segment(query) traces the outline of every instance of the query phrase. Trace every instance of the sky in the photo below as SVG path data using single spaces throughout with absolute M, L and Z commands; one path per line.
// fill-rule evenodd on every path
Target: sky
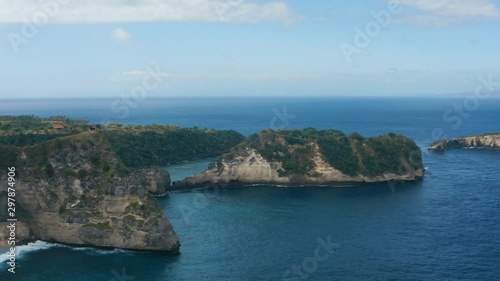
M 425 96 L 458 95 L 474 92 L 484 78 L 500 89 L 500 0 L 307 0 L 273 1 L 243 0 L 0 0 L 0 98 L 111 97 L 127 95 L 189 96 Z

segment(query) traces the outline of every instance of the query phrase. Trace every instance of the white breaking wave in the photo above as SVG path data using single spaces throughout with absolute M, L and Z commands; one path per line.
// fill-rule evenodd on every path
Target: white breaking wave
M 135 252 L 130 250 L 120 249 L 102 249 L 87 247 L 76 247 L 70 246 L 62 245 L 60 246 L 65 247 L 75 251 L 86 251 L 91 255 L 103 255 L 120 253 L 121 254 L 134 254 Z
M 76 251 L 87 251 L 91 255 L 99 255 L 114 254 L 118 253 L 123 254 L 133 254 L 136 252 L 122 249 L 112 249 L 108 250 L 104 249 L 99 249 L 87 247 L 76 247 L 55 243 L 46 242 L 42 241 L 36 241 L 23 245 L 16 246 L 16 260 L 21 258 L 28 253 L 46 249 L 58 247 L 65 248 Z M 0 263 L 3 263 L 9 260 L 10 257 L 7 256 L 10 250 L 6 249 L 0 252 Z
M 27 253 L 45 249 L 58 246 L 59 244 L 45 242 L 43 241 L 34 241 L 36 242 L 32 242 L 25 245 L 16 246 L 16 260 L 20 258 Z M 2 263 L 8 261 L 10 257 L 6 255 L 10 252 L 7 250 L 3 251 L 2 250 L 2 254 L 0 254 L 0 263 Z
M 169 192 L 166 192 L 166 193 L 158 195 L 152 195 L 157 198 L 166 197 L 167 196 Z

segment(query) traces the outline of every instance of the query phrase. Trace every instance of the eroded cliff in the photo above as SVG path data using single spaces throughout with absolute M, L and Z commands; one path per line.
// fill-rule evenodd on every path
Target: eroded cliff
M 16 214 L 18 221 L 26 227 L 19 239 L 33 239 L 79 245 L 154 251 L 178 252 L 180 245 L 178 238 L 159 203 L 150 193 L 163 194 L 170 185 L 169 174 L 156 168 L 130 170 L 124 166 L 113 150 L 104 134 L 88 132 L 46 142 L 32 146 L 17 148 L 11 147 L 10 151 L 15 151 L 11 166 L 16 167 Z M 7 186 L 6 173 L 2 173 L 0 181 L 0 197 L 5 197 Z M 2 200 L 0 215 L 5 222 L 6 200 Z
M 179 189 L 213 183 L 254 184 L 301 185 L 336 185 L 350 183 L 371 183 L 387 181 L 411 181 L 421 178 L 424 173 L 421 150 L 413 141 L 403 136 L 392 134 L 369 138 L 365 138 L 356 133 L 348 136 L 339 131 L 327 130 L 318 131 L 313 129 L 272 131 L 268 129 L 252 136 L 248 140 L 237 146 L 223 156 L 203 172 L 179 182 L 174 182 L 174 188 Z

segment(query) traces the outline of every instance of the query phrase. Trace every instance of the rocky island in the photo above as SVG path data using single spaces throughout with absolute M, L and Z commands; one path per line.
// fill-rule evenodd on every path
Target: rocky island
M 158 166 L 206 155 L 220 154 L 245 139 L 242 135 L 233 131 L 221 131 L 160 125 L 144 126 L 128 126 L 113 124 L 104 126 L 90 125 L 85 120 L 73 120 L 62 117 L 40 118 L 32 116 L 0 116 L 0 171 L 0 228 L 0 249 L 6 248 L 9 234 L 7 204 L 10 192 L 7 177 L 8 167 L 15 167 L 15 193 L 16 241 L 20 243 L 36 240 L 86 246 L 168 252 L 175 253 L 179 251 L 180 242 L 160 204 L 152 194 L 164 194 L 170 186 L 170 178 L 168 172 Z
M 294 185 L 338 185 L 350 183 L 372 183 L 388 181 L 415 181 L 424 175 L 421 150 L 413 141 L 403 136 L 392 134 L 381 136 L 366 138 L 358 134 L 346 135 L 342 132 L 333 130 L 317 130 L 310 128 L 302 130 L 273 130 L 267 129 L 251 136 L 246 140 L 221 157 L 205 171 L 181 181 L 173 183 L 173 189 L 180 189 L 200 186 L 210 183 L 253 184 Z
M 428 150 L 433 151 L 438 151 L 442 152 L 448 149 L 462 148 L 475 149 L 485 149 L 500 150 L 500 133 L 491 133 L 482 135 L 456 138 L 438 141 L 434 143 L 429 146 Z

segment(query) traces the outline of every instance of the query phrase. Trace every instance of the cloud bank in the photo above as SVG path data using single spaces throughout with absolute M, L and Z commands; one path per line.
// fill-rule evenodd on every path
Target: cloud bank
M 286 3 L 275 1 L 264 3 L 251 2 L 247 0 L 77 0 L 47 0 L 43 1 L 31 0 L 1 0 L 0 5 L 0 24 L 15 23 L 24 23 L 25 19 L 36 21 L 37 14 L 44 12 L 49 15 L 50 23 L 115 23 L 169 21 L 195 21 L 229 23 L 242 23 L 279 22 L 290 23 L 299 17 L 294 12 Z
M 399 3 L 403 6 L 408 13 L 400 18 L 398 22 L 426 26 L 444 27 L 454 25 L 473 20 L 483 20 L 500 19 L 500 10 L 492 0 L 388 0 L 388 2 Z

